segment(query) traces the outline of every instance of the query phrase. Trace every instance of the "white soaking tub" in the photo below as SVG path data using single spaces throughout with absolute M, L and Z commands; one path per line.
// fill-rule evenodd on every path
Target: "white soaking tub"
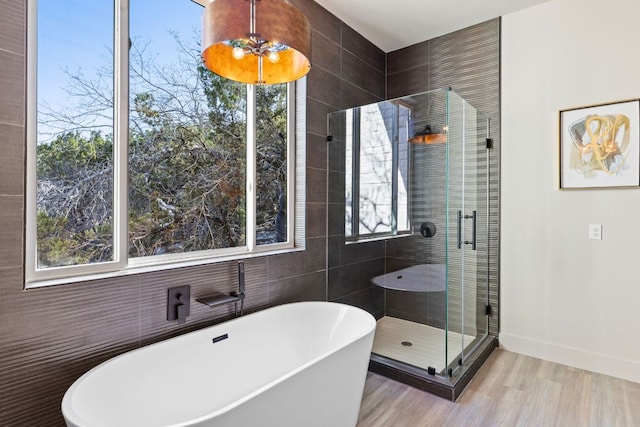
M 302 302 L 278 306 L 138 349 L 113 358 L 87 372 L 68 389 L 62 401 L 62 410 L 67 426 L 88 427 L 164 426 L 303 427 L 354 427 L 357 421 L 376 323 L 371 314 L 354 307 L 330 302 Z

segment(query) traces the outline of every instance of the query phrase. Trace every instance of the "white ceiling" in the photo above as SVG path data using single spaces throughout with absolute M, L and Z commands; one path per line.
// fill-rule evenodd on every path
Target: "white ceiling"
M 549 0 L 314 0 L 385 52 L 389 52 L 427 40 L 538 4 Z

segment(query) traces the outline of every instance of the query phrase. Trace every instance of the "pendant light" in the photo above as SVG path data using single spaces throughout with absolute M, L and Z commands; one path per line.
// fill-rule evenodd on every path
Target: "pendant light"
M 306 75 L 310 69 L 310 27 L 307 18 L 286 0 L 211 0 L 205 8 L 202 20 L 202 59 L 206 68 L 223 77 L 239 82 L 251 84 L 274 84 L 294 81 Z

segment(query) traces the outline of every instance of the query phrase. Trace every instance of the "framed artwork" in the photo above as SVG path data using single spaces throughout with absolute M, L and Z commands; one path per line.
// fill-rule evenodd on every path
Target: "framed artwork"
M 559 137 L 560 151 L 560 189 L 581 189 L 635 187 L 640 187 L 640 100 L 625 101 L 561 110 L 559 120 L 560 133 Z

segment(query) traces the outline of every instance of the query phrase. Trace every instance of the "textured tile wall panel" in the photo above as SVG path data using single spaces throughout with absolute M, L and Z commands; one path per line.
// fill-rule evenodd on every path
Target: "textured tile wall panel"
M 364 105 L 380 101 L 381 98 L 362 88 L 342 79 L 341 86 L 341 102 L 340 109 L 351 108 L 357 106 Z
M 384 81 L 384 71 L 377 70 L 366 62 L 349 52 L 343 51 L 342 60 L 342 78 L 348 82 L 376 96 L 377 99 L 383 99 L 385 95 L 385 86 L 379 83 Z
M 392 76 L 393 74 L 429 64 L 429 51 L 430 45 L 429 41 L 424 41 L 398 50 L 387 53 L 387 73 L 388 77 Z
M 405 70 L 402 70 L 387 76 L 387 95 L 389 99 L 397 98 L 403 96 L 409 95 L 425 91 L 424 87 L 429 87 L 429 66 L 428 64 Z
M 332 141 L 328 143 L 329 148 L 329 156 L 328 160 L 329 164 L 329 170 L 344 173 L 345 169 L 345 142 L 334 135 Z
M 0 424 L 4 426 L 54 426 L 63 425 L 59 407 L 64 392 L 78 376 L 99 363 L 121 352 L 135 348 L 139 345 L 140 320 L 137 308 L 139 303 L 138 278 L 121 279 L 118 283 L 100 281 L 26 291 L 21 290 L 22 269 L 0 269 L 0 282 L 3 294 L 0 316 L 0 364 L 3 374 L 0 378 Z
M 347 51 L 358 57 L 376 70 L 380 70 L 384 72 L 386 66 L 385 62 L 386 58 L 386 54 L 376 46 L 347 25 L 342 22 L 342 47 Z
M 316 203 L 326 203 L 327 193 L 327 171 L 324 169 L 315 169 L 307 168 L 306 185 L 306 192 L 307 202 Z
M 335 109 L 329 105 L 311 98 L 307 98 L 307 131 L 314 134 L 326 137 L 326 115 Z
M 362 307 L 378 317 L 382 313 L 384 293 L 370 284 L 370 279 L 379 269 L 384 252 L 384 245 L 377 243 L 357 245 L 344 245 L 344 168 L 345 146 L 339 135 L 332 135 L 335 140 L 329 143 L 328 164 L 328 214 L 327 265 L 331 267 L 328 273 L 329 300 L 334 300 Z M 340 109 L 376 102 L 384 99 L 385 87 L 385 78 L 384 53 L 345 25 L 342 25 L 341 68 Z
M 312 30 L 312 51 L 311 55 L 312 64 L 312 68 L 321 68 L 326 71 L 339 77 L 341 76 L 341 49 L 339 43 L 331 40 L 322 34 Z
M 10 196 L 0 195 L 0 268 L 13 267 L 21 266 L 23 261 L 22 254 L 23 232 L 23 213 L 24 198 L 21 196 Z
M 21 54 L 25 54 L 25 43 L 26 39 L 25 24 L 25 15 L 26 1 L 16 0 L 11 1 L 3 1 L 3 12 L 0 16 L 0 50 Z
M 410 298 L 406 298 L 407 292 L 400 291 L 386 290 L 385 307 L 385 311 L 386 315 L 428 325 L 439 328 L 444 328 L 445 324 L 446 306 L 446 301 L 445 292 L 432 292 L 412 293 Z
M 25 111 L 25 89 L 24 85 L 25 77 L 25 55 L 8 51 L 0 50 L 0 95 L 0 123 L 15 124 L 20 126 L 24 125 Z
M 271 282 L 289 277 L 297 276 L 312 272 L 316 272 L 325 269 L 326 265 L 326 252 L 325 238 L 308 238 L 306 241 L 306 250 L 304 251 L 268 256 L 268 281 Z
M 345 177 L 344 172 L 330 170 L 328 173 L 329 174 L 328 181 L 328 203 L 340 203 L 344 204 L 345 200 Z
M 415 235 L 391 240 L 387 242 L 386 249 L 387 256 L 386 261 L 388 271 L 394 271 L 398 269 L 422 263 L 427 259 L 436 259 L 442 251 L 441 247 L 435 243 L 438 236 L 443 233 L 444 227 L 440 227 L 436 224 L 437 229 L 436 236 L 429 238 L 424 238 L 419 235 Z M 429 215 L 425 221 L 428 219 L 434 222 L 434 215 Z M 432 262 L 434 263 L 442 263 L 443 262 Z
M 327 265 L 328 269 L 339 267 L 340 263 L 340 249 L 344 244 L 344 231 L 335 235 L 329 235 L 327 239 Z
M 342 247 L 340 251 L 340 261 L 341 265 L 347 265 L 362 262 L 373 259 L 385 258 L 385 241 L 371 241 L 369 242 L 364 242 L 353 244 L 347 244 Z
M 307 143 L 306 147 L 307 155 L 307 167 L 317 169 L 327 169 L 327 146 L 326 137 L 322 135 L 319 135 L 307 132 Z
M 316 272 L 288 278 L 268 283 L 268 294 L 269 304 L 272 306 L 286 303 L 304 301 L 326 301 L 326 282 L 324 270 Z
M 343 202 L 341 203 L 332 203 L 328 204 L 328 212 L 327 216 L 328 226 L 328 230 L 329 236 L 341 236 L 344 242 L 345 228 L 345 203 Z M 340 251 L 339 248 L 336 254 L 339 258 Z
M 499 156 L 500 148 L 499 104 L 500 72 L 499 53 L 500 21 L 496 19 L 388 54 L 388 69 L 387 97 L 392 98 L 434 89 L 450 87 L 476 108 L 491 119 L 491 135 L 494 140 L 494 148 L 490 152 L 489 223 L 490 223 L 488 247 L 478 247 L 485 252 L 489 251 L 489 262 L 478 261 L 479 270 L 489 271 L 489 285 L 488 298 L 494 310 L 490 323 L 489 331 L 493 336 L 498 334 L 499 302 L 499 271 L 498 266 L 499 252 Z M 427 176 L 418 177 L 424 191 L 413 195 L 414 212 L 416 221 L 432 218 L 445 229 L 443 202 L 445 197 L 441 174 L 432 167 L 426 167 Z M 390 268 L 399 264 L 398 260 L 405 259 L 418 262 L 421 254 L 426 254 L 430 262 L 439 263 L 444 262 L 444 233 L 439 232 L 433 239 L 422 240 L 418 239 L 407 240 L 407 245 L 391 240 L 387 245 L 387 264 Z M 452 323 L 461 325 L 462 305 L 462 289 L 452 286 L 452 296 L 449 309 Z M 487 297 L 486 286 L 475 290 L 477 298 L 463 306 L 469 311 L 479 313 L 483 307 Z M 392 310 L 396 312 L 403 306 L 412 304 L 408 295 L 394 295 Z M 426 158 L 435 165 L 444 162 L 443 153 L 438 153 L 436 148 L 427 148 L 429 152 Z M 479 325 L 484 321 L 484 316 L 478 315 Z M 486 277 L 477 277 L 478 281 L 486 281 Z M 486 175 L 479 177 L 481 181 L 486 181 Z M 424 303 L 424 311 L 428 312 L 428 306 Z M 467 304 L 475 304 L 471 310 Z M 454 224 L 449 225 L 455 231 Z
M 384 308 L 384 292 L 380 287 L 372 286 L 363 290 L 347 295 L 336 300 L 338 302 L 359 307 L 371 313 L 377 319 L 383 316 Z
M 0 147 L 2 147 L 2 155 L 0 155 L 0 195 L 24 195 L 24 163 L 25 159 L 24 140 L 24 127 L 19 125 L 13 125 L 0 123 Z
M 333 74 L 319 67 L 312 67 L 307 79 L 307 95 L 308 97 L 328 105 L 333 109 L 338 109 L 340 104 L 340 78 Z
M 307 203 L 306 208 L 306 236 L 310 238 L 315 237 L 322 237 L 326 236 L 327 228 L 327 220 L 326 222 L 327 214 L 326 210 L 327 208 L 325 203 Z
M 371 279 L 384 273 L 384 261 L 381 257 L 380 259 L 373 259 L 357 263 L 339 266 L 338 276 L 333 276 L 328 285 L 328 290 L 329 300 L 336 300 L 344 296 L 360 291 L 368 289 L 372 286 Z
M 308 19 L 313 31 L 317 31 L 335 43 L 340 43 L 341 37 L 341 21 L 325 9 L 315 2 L 311 0 L 291 0 L 290 3 L 300 10 Z M 312 49 L 316 46 L 312 45 Z

